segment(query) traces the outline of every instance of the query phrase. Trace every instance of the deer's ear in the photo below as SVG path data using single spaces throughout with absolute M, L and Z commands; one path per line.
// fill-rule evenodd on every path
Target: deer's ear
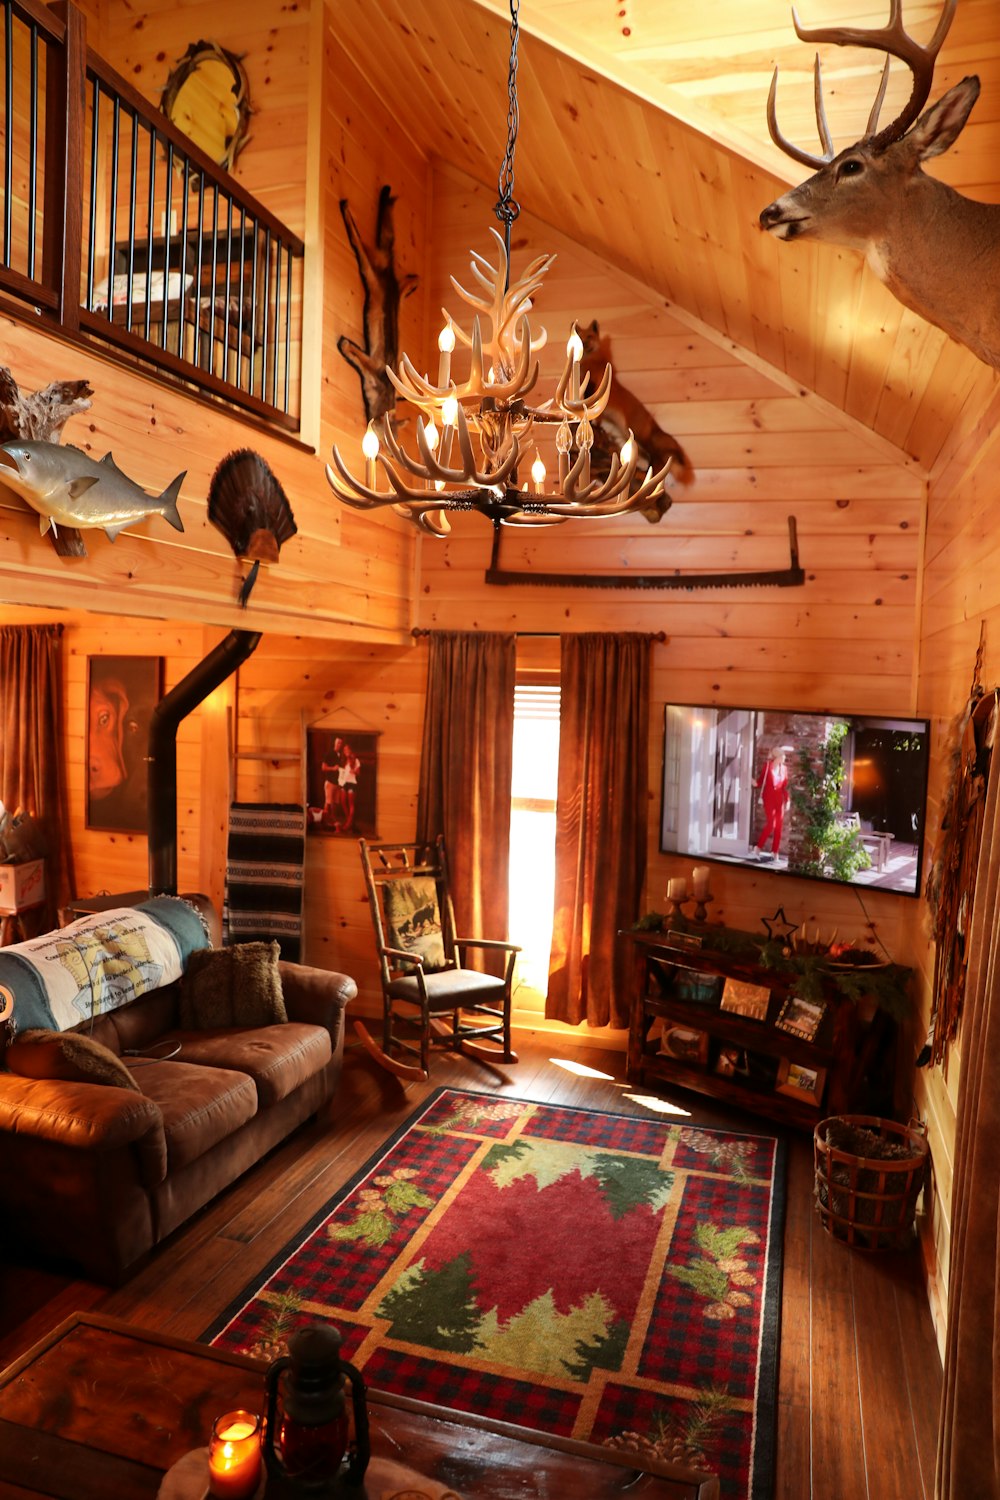
M 958 83 L 918 119 L 906 139 L 917 151 L 919 159 L 924 160 L 943 153 L 950 148 L 963 128 L 979 94 L 980 86 L 978 76 L 969 76 Z

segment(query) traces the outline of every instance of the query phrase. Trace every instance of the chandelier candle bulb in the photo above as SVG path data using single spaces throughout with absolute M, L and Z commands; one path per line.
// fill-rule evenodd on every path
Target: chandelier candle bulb
M 531 475 L 534 486 L 535 493 L 540 494 L 544 492 L 544 484 L 546 476 L 546 471 L 544 462 L 540 457 L 536 457 L 531 467 Z
M 218 1418 L 214 1423 L 209 1450 L 209 1483 L 208 1494 L 215 1500 L 251 1500 L 258 1488 L 262 1471 L 260 1420 L 257 1415 L 244 1411 L 234 1411 Z
M 362 439 L 361 447 L 365 460 L 365 470 L 366 484 L 369 489 L 375 489 L 377 476 L 376 463 L 380 445 L 378 436 L 370 422 Z
M 437 343 L 440 354 L 438 376 L 438 386 L 443 388 L 447 386 L 450 380 L 450 369 L 451 355 L 455 347 L 456 337 L 453 327 L 449 322 L 444 325 L 439 334 Z
M 568 359 L 570 363 L 570 401 L 579 402 L 580 398 L 580 365 L 583 353 L 583 345 L 582 340 L 574 327 L 566 346 Z

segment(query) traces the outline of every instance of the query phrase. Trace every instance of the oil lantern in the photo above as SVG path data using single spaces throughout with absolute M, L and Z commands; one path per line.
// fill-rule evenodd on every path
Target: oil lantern
M 343 1493 L 344 1486 L 361 1485 L 370 1456 L 365 1388 L 360 1373 L 340 1355 L 342 1338 L 336 1328 L 313 1323 L 293 1332 L 288 1341 L 289 1354 L 271 1364 L 265 1379 L 267 1403 L 263 1453 L 267 1474 L 265 1500 L 321 1500 Z M 351 1408 L 345 1396 L 348 1381 L 351 1388 Z

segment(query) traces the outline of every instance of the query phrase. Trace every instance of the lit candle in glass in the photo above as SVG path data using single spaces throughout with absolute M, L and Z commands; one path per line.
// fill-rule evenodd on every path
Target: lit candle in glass
M 575 402 L 580 400 L 580 364 L 583 352 L 583 345 L 582 340 L 574 327 L 573 331 L 567 343 L 567 355 L 571 363 L 570 392 L 570 399 Z
M 214 1422 L 209 1450 L 209 1481 L 208 1494 L 218 1500 L 252 1500 L 259 1486 L 262 1470 L 260 1419 L 257 1415 L 244 1411 L 234 1411 L 220 1417 Z
M 437 342 L 440 356 L 438 375 L 438 385 L 441 389 L 448 384 L 450 379 L 450 364 L 451 354 L 455 348 L 456 338 L 454 330 L 449 322 L 440 331 Z
M 368 488 L 373 490 L 376 486 L 376 462 L 380 445 L 378 436 L 370 422 L 362 439 L 361 447 L 365 460 L 365 481 Z
M 703 898 L 708 892 L 710 867 L 694 867 L 692 871 L 692 888 L 695 898 Z

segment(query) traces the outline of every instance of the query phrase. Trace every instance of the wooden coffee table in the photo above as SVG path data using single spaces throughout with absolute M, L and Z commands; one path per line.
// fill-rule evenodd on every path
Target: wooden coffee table
M 76 1313 L 0 1375 L 0 1500 L 155 1500 L 164 1472 L 189 1450 L 205 1445 L 215 1416 L 235 1408 L 261 1411 L 265 1364 L 93 1314 Z M 368 1391 L 372 1453 L 389 1456 L 456 1490 L 463 1500 L 529 1500 L 533 1496 L 563 1496 L 579 1500 L 719 1500 L 716 1478 L 648 1460 L 639 1468 L 629 1456 L 585 1443 L 552 1437 L 384 1393 Z

